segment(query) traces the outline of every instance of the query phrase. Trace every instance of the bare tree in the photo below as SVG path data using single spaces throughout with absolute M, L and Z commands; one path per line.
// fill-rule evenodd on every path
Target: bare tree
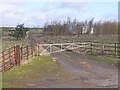
M 83 22 L 77 21 L 75 18 L 72 22 L 71 20 L 68 16 L 67 21 L 64 21 L 64 23 L 62 23 L 59 21 L 60 22 L 54 21 L 55 22 L 50 22 L 50 24 L 48 24 L 48 22 L 45 23 L 44 28 L 44 35 L 51 35 L 55 36 L 60 35 L 60 36 L 65 35 L 79 35 L 77 36 L 84 34 L 89 34 L 87 35 L 91 34 L 92 29 L 93 30 L 93 34 L 97 36 L 100 35 L 108 35 L 117 34 L 118 32 L 118 24 L 117 22 L 107 21 L 101 22 L 103 21 L 99 21 L 95 23 L 93 23 L 94 18 L 92 18 L 92 19 L 88 21 L 89 20 L 81 21 Z

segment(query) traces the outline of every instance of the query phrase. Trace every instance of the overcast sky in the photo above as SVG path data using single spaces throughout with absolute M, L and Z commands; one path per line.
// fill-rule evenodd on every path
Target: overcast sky
M 70 17 L 72 20 L 76 18 L 78 20 L 88 20 L 92 18 L 94 18 L 95 21 L 102 20 L 116 20 L 117 22 L 118 16 L 118 4 L 117 0 L 116 2 L 75 2 L 75 0 L 71 2 L 55 2 L 55 0 L 51 0 L 54 2 L 46 2 L 48 1 L 40 2 L 35 1 L 33 2 L 28 2 L 30 1 L 24 2 L 1 2 L 0 5 L 0 19 L 2 22 L 2 26 L 15 26 L 19 23 L 24 23 L 26 27 L 27 26 L 33 27 L 34 26 L 42 26 L 46 21 L 50 22 L 51 21 L 63 21 L 67 19 L 67 17 Z

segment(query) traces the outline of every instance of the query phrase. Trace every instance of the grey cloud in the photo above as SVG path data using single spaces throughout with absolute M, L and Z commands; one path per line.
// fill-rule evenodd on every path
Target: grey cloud
M 70 8 L 82 11 L 86 9 L 86 3 L 84 2 L 65 2 L 61 3 L 61 8 Z
M 84 2 L 47 2 L 46 4 L 45 2 L 43 6 L 41 6 L 33 7 L 31 10 L 31 11 L 35 10 L 36 11 L 40 11 L 45 12 L 50 11 L 55 9 L 59 9 L 59 8 L 64 10 L 64 8 L 71 8 L 69 9 L 73 8 L 71 9 L 81 10 L 85 10 L 86 8 L 86 3 Z

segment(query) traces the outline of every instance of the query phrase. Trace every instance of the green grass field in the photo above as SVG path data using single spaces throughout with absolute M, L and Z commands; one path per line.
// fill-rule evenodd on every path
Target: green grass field
M 67 38 L 63 38 L 64 41 L 69 41 L 73 42 L 73 41 L 77 42 L 82 41 L 91 41 L 96 42 L 109 43 L 114 43 L 118 42 L 118 36 L 116 35 L 110 36 L 112 35 L 104 36 L 106 35 L 99 36 L 87 35 L 83 35 L 79 37 L 70 38 L 66 39 Z
M 22 40 L 2 40 L 1 44 L 2 42 L 2 48 L 0 50 L 3 50 L 7 48 L 11 47 L 15 45 L 19 45 L 17 44 L 22 45 L 27 45 L 28 43 L 28 41 Z
M 52 72 L 53 72 L 53 73 L 57 71 L 61 68 L 55 60 L 54 62 L 51 56 L 41 56 L 39 57 L 33 57 L 30 63 L 23 65 L 14 67 L 8 71 L 3 74 L 2 76 L 3 82 L 2 84 L 3 88 L 12 88 L 16 87 L 18 88 L 22 88 L 29 87 L 25 85 L 21 83 L 21 85 L 18 81 L 17 83 L 17 80 L 20 81 L 18 80 L 23 80 L 25 81 L 31 79 L 31 80 L 33 79 L 37 79 L 35 80 L 42 78 L 43 78 L 48 74 L 46 73 Z M 65 77 L 66 73 L 61 74 L 60 72 L 58 76 L 61 77 Z M 16 82 L 12 82 L 12 81 L 16 81 Z
M 27 42 L 29 41 L 24 40 L 20 40 L 5 38 L 7 39 L 2 39 L 2 41 L 0 43 L 2 45 L 2 49 L 1 47 L 0 51 L 4 49 L 8 48 L 17 44 L 22 45 L 30 44 Z M 1 30 L 3 29 L 0 30 L 2 37 L 8 37 L 10 33 L 9 30 L 10 29 Z M 31 35 L 32 34 L 38 34 L 42 33 L 42 29 L 29 29 Z
M 43 32 L 43 30 L 41 29 L 29 29 L 30 34 L 42 34 Z
M 27 41 L 23 40 L 13 40 L 9 41 L 5 40 L 5 42 L 3 39 L 2 43 L 3 49 L 7 48 L 8 47 L 13 46 L 17 44 L 22 45 L 22 44 L 25 45 L 27 44 Z

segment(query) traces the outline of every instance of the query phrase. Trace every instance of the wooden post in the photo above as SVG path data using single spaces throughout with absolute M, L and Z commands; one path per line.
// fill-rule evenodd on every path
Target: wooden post
M 8 49 L 9 51 L 9 63 L 11 66 L 12 62 L 11 64 L 11 59 L 10 54 L 11 56 L 10 52 L 10 48 Z
M 16 45 L 16 54 L 15 52 L 16 56 L 16 60 L 15 58 L 16 62 L 16 65 L 20 65 L 20 46 L 18 45 Z
M 87 46 L 86 48 L 87 43 L 85 41 L 84 46 L 85 47 L 83 47 L 86 53 L 87 49 L 86 50 Z
M 117 55 L 119 59 L 120 57 L 120 43 L 118 41 L 117 45 L 116 49 L 117 47 Z M 120 67 L 120 63 L 119 61 L 119 65 Z
M 35 49 L 35 45 L 31 44 L 32 53 L 30 54 L 34 55 Z
M 28 45 L 26 46 L 27 56 L 27 60 L 29 58 L 29 54 Z
M 32 44 L 31 46 L 31 54 L 33 57 L 33 50 L 34 46 Z
M 20 50 L 21 48 L 21 62 L 23 58 L 23 48 L 21 46 Z
M 37 56 L 39 56 L 39 45 L 37 43 L 37 50 L 38 48 L 37 52 Z
M 38 56 L 40 56 L 40 47 L 38 43 Z
M 52 45 L 50 45 L 50 53 L 52 53 Z
M 62 46 L 63 46 L 61 42 L 61 52 L 63 48 Z
M 4 52 L 2 52 L 2 62 L 3 68 L 2 66 L 2 71 L 5 72 L 5 61 L 3 60 L 5 60 L 4 56 Z
M 115 58 L 117 55 L 117 43 L 115 43 Z
M 92 53 L 93 49 L 92 51 L 93 47 L 92 40 L 91 43 L 91 55 Z
M 17 65 L 16 54 L 16 46 L 14 46 L 14 55 L 15 65 Z
M 103 43 L 102 44 L 102 55 L 104 55 L 104 49 L 105 47 Z
M 38 47 L 37 49 L 37 43 L 35 46 L 35 56 L 37 56 L 37 51 Z

